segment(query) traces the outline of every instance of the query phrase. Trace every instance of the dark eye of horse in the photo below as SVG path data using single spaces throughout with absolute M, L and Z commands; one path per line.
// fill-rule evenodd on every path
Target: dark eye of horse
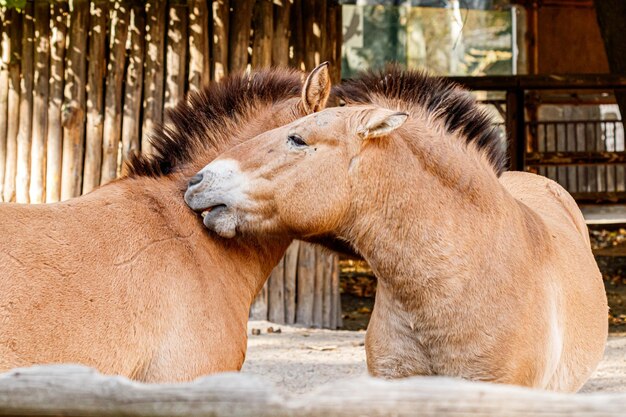
M 288 141 L 292 143 L 293 145 L 301 147 L 304 146 L 308 146 L 306 142 L 298 135 L 294 134 L 290 134 L 288 137 Z

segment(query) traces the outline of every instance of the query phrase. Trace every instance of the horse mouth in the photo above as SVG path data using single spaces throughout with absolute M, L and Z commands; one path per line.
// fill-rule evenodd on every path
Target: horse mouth
M 224 204 L 217 204 L 219 205 L 210 206 L 210 207 L 199 210 L 202 218 L 204 219 L 213 211 L 217 211 L 217 210 L 226 208 L 226 205 Z

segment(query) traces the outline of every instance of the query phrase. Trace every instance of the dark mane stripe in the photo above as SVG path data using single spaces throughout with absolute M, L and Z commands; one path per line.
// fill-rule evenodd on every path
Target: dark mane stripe
M 420 71 L 403 70 L 399 65 L 390 65 L 382 71 L 365 71 L 333 88 L 333 95 L 349 104 L 375 104 L 378 99 L 397 100 L 422 107 L 436 119 L 443 121 L 448 133 L 460 133 L 468 143 L 472 143 L 486 154 L 494 170 L 498 176 L 505 171 L 507 164 L 507 156 L 505 147 L 494 121 L 484 110 L 480 109 L 476 101 L 470 92 L 443 78 L 430 76 Z
M 192 161 L 199 152 L 214 150 L 216 154 L 224 150 L 233 134 L 226 126 L 235 122 L 242 121 L 260 106 L 273 104 L 300 95 L 302 83 L 302 73 L 294 70 L 284 69 L 268 69 L 229 76 L 218 83 L 212 83 L 201 91 L 189 94 L 187 98 L 165 114 L 165 123 L 155 129 L 150 140 L 155 154 L 151 156 L 133 155 L 126 164 L 126 177 L 145 176 L 157 177 L 166 175 Z

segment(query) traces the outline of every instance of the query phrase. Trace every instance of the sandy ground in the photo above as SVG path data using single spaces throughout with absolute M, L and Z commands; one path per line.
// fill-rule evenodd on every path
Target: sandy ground
M 329 382 L 366 374 L 364 343 L 365 331 L 335 331 L 312 329 L 306 329 L 290 326 L 278 325 L 262 321 L 250 321 L 249 326 L 249 337 L 247 358 L 243 368 L 243 372 L 260 375 L 274 384 L 279 391 L 286 394 L 303 393 Z M 583 388 L 581 392 L 626 392 L 626 334 L 610 335 L 604 358 L 593 376 Z M 282 331 L 279 333 L 267 333 L 268 326 Z M 261 330 L 261 335 L 251 335 L 252 328 Z

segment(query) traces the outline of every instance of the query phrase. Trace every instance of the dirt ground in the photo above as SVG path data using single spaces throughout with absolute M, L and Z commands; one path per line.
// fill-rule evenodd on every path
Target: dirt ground
M 249 337 L 247 357 L 242 372 L 260 375 L 275 385 L 278 390 L 285 394 L 297 394 L 304 393 L 329 382 L 366 374 L 364 343 L 365 331 L 336 331 L 301 328 L 274 324 L 262 321 L 250 321 L 249 326 Z M 593 376 L 583 388 L 581 392 L 626 392 L 626 333 L 610 335 L 604 358 Z M 280 333 L 267 333 L 269 326 L 275 330 L 280 329 Z M 251 335 L 252 329 L 260 329 L 261 335 Z

